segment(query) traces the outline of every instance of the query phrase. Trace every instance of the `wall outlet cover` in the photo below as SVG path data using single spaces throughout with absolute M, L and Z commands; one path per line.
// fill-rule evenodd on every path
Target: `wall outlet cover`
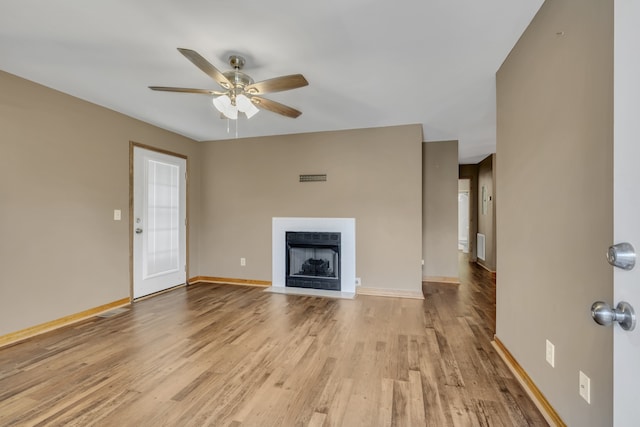
M 581 371 L 579 373 L 579 393 L 582 398 L 589 404 L 590 404 L 590 378 L 585 374 Z

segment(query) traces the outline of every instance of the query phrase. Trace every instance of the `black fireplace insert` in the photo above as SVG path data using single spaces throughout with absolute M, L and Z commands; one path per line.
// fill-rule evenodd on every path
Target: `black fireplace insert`
M 286 232 L 286 275 L 285 286 L 290 287 L 298 287 L 341 291 L 340 276 L 340 254 L 341 234 L 337 232 Z

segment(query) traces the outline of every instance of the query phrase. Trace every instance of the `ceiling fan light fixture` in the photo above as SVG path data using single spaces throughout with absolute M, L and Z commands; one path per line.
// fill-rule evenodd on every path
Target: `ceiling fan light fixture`
M 236 103 L 238 110 L 244 113 L 249 119 L 259 112 L 259 110 L 248 97 L 243 94 L 241 94 L 236 97 Z
M 233 105 L 229 96 L 227 95 L 223 95 L 213 99 L 213 103 L 214 107 L 226 117 L 230 119 L 236 120 L 238 111 L 237 107 Z

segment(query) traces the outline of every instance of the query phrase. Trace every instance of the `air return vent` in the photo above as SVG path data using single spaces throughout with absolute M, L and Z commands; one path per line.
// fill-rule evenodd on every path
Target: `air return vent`
M 105 318 L 109 318 L 126 312 L 130 309 L 127 307 L 122 307 L 120 308 L 116 308 L 109 311 L 98 314 L 97 317 Z
M 485 260 L 485 235 L 480 233 L 477 233 L 477 258 L 482 259 L 480 260 Z
M 305 175 L 300 175 L 299 177 L 299 181 L 302 182 L 315 182 L 326 181 L 327 179 L 327 175 L 325 174 L 309 174 Z

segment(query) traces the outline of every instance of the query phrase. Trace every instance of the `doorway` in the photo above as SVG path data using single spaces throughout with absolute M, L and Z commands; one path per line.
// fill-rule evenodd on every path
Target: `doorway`
M 133 300 L 187 283 L 187 238 L 186 203 L 187 181 L 186 177 L 187 163 L 186 157 L 171 153 L 132 143 L 131 156 L 132 170 L 130 174 L 132 184 L 131 215 L 132 291 Z
M 470 241 L 469 237 L 470 221 L 470 179 L 459 179 L 458 182 L 458 249 L 464 253 L 469 253 Z

